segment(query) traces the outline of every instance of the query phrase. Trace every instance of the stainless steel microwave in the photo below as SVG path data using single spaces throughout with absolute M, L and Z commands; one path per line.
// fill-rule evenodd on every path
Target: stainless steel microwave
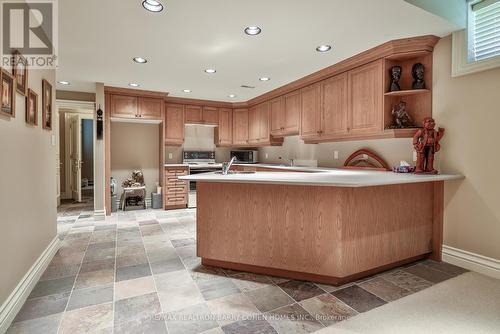
M 239 150 L 237 151 L 231 151 L 230 154 L 231 158 L 236 156 L 236 162 L 239 163 L 246 163 L 250 164 L 254 163 L 258 163 L 258 151 L 248 150 Z

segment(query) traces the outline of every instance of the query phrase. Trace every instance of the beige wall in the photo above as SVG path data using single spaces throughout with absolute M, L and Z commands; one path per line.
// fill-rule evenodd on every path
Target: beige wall
M 57 90 L 56 93 L 56 97 L 58 100 L 62 100 L 81 101 L 94 102 L 96 99 L 96 94 L 94 93 L 82 92 L 71 91 Z
M 451 77 L 451 37 L 447 36 L 438 43 L 434 51 L 433 96 L 433 109 L 435 120 L 446 128 L 441 155 L 441 166 L 443 171 L 462 173 L 466 178 L 463 182 L 447 183 L 445 189 L 445 219 L 444 244 L 500 260 L 500 165 L 498 127 L 500 123 L 500 68 L 454 78 Z
M 16 93 L 16 117 L 12 119 L 0 116 L 0 224 L 1 228 L 0 239 L 0 304 L 2 304 L 56 235 L 56 146 L 51 145 L 52 131 L 43 130 L 41 126 L 42 120 L 41 116 L 42 100 L 42 79 L 47 79 L 55 88 L 55 70 L 30 70 L 28 87 L 36 91 L 39 97 L 38 105 L 39 111 L 38 115 L 39 125 L 34 127 L 25 124 L 25 97 Z M 53 94 L 54 100 L 51 105 L 55 107 L 55 94 Z
M 118 186 L 117 193 L 119 199 L 122 192 L 121 184 L 124 180 L 131 177 L 132 170 L 138 169 L 143 171 L 144 176 L 147 189 L 147 198 L 150 198 L 150 193 L 156 190 L 156 183 L 159 182 L 159 125 L 155 124 L 145 124 L 131 123 L 111 122 L 111 176 L 117 180 Z

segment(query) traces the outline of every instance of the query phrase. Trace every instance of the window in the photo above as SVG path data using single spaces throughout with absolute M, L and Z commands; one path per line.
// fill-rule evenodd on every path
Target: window
M 479 61 L 498 56 L 500 56 L 500 0 L 485 0 L 476 2 L 469 6 L 468 22 L 469 42 L 469 61 Z
M 489 69 L 500 66 L 500 0 L 467 0 L 467 8 L 468 12 L 467 19 L 467 27 L 465 30 L 453 33 L 452 75 L 457 76 L 476 72 Z

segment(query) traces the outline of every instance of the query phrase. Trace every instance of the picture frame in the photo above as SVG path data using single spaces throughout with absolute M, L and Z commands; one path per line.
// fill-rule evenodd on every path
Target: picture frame
M 52 130 L 53 114 L 52 104 L 53 92 L 52 86 L 47 80 L 43 79 L 42 82 L 42 128 L 48 130 Z
M 16 88 L 16 81 L 14 76 L 10 73 L 4 69 L 0 69 L 0 115 L 7 116 L 13 118 L 15 117 L 15 104 L 16 98 L 15 94 Z
M 26 123 L 35 126 L 39 125 L 38 124 L 38 96 L 32 89 L 28 89 L 26 99 L 26 108 L 25 112 L 26 118 Z
M 12 73 L 16 79 L 17 84 L 16 88 L 19 93 L 25 96 L 27 95 L 28 85 L 28 69 L 26 57 L 22 56 L 20 52 L 16 51 L 13 55 L 13 66 Z

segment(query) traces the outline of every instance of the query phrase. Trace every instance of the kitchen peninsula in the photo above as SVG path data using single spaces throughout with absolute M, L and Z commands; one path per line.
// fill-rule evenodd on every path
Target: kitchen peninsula
M 441 260 L 444 182 L 464 178 L 459 175 L 432 175 L 396 174 L 391 172 L 327 169 L 260 166 L 255 173 L 236 173 L 225 175 L 211 173 L 180 177 L 184 180 L 197 181 L 197 251 L 204 264 L 226 268 L 333 284 L 340 284 L 428 256 L 436 260 Z

